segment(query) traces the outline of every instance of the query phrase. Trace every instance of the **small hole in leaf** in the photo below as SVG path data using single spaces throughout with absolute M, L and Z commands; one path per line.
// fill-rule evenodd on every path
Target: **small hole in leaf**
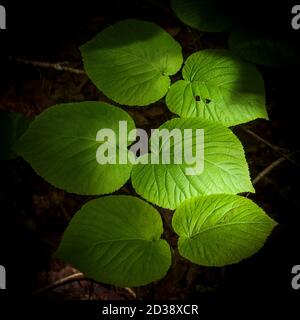
M 201 101 L 201 99 L 199 95 L 196 95 L 195 98 L 196 101 Z
M 141 150 L 139 150 L 141 149 L 137 150 L 135 155 L 137 156 L 135 157 L 140 157 L 141 155 Z
M 209 99 L 205 99 L 205 103 L 208 104 L 212 101 Z

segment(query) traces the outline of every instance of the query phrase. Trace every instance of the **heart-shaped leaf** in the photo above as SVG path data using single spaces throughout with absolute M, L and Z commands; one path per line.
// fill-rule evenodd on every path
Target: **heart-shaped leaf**
M 87 203 L 74 216 L 65 232 L 61 243 L 55 256 L 60 258 L 72 264 L 88 277 L 98 281 L 122 287 L 131 286 L 141 286 L 164 277 L 171 264 L 171 254 L 169 244 L 164 240 L 160 239 L 163 229 L 162 221 L 160 215 L 152 206 L 137 198 L 130 196 L 107 196 Z
M 250 200 L 241 196 L 231 195 L 211 195 L 188 200 L 179 207 L 174 214 L 172 223 L 175 231 L 180 237 L 178 243 L 179 252 L 184 257 L 197 264 L 209 266 L 221 266 L 236 263 L 256 253 L 263 245 L 266 239 L 275 225 L 277 223 L 266 215 L 263 210 Z
M 229 47 L 238 55 L 244 59 L 257 64 L 271 67 L 275 67 L 293 65 L 299 65 L 300 61 L 299 62 L 300 51 L 299 42 L 286 38 L 270 32 L 265 33 L 261 31 L 257 31 L 244 28 L 236 28 L 231 33 L 229 37 Z
M 33 121 L 30 127 L 18 142 L 17 147 L 19 152 L 27 162 L 29 162 L 37 173 L 50 183 L 57 187 L 73 193 L 88 195 L 106 194 L 114 191 L 118 189 L 129 179 L 132 166 L 131 164 L 116 164 L 110 163 L 100 164 L 96 157 L 97 151 L 101 143 L 96 140 L 97 134 L 100 129 L 112 129 L 118 138 L 119 126 L 119 121 L 127 121 L 128 131 L 135 128 L 134 122 L 126 112 L 119 108 L 104 103 L 96 102 L 82 102 L 58 105 L 50 108 L 45 111 Z M 121 147 L 117 145 L 116 151 Z
M 213 50 L 209 49 L 194 53 L 186 61 L 182 72 L 184 80 L 180 80 L 173 84 L 166 98 L 166 102 L 169 109 L 173 112 L 185 118 L 197 117 L 211 120 L 219 122 L 227 126 L 232 126 L 259 118 L 269 119 L 265 108 L 265 99 L 263 79 L 255 66 L 241 60 L 228 51 L 224 50 Z
M 233 4 L 231 0 L 171 0 L 172 8 L 179 19 L 189 26 L 190 26 L 201 31 L 214 32 L 219 32 L 224 31 L 228 29 L 234 25 L 235 19 L 233 13 Z
M 156 159 L 162 158 L 162 153 L 170 153 L 170 164 L 164 164 L 162 160 L 157 164 L 151 164 L 151 155 L 144 155 L 139 159 L 140 163 L 136 164 L 132 171 L 132 184 L 137 193 L 149 201 L 164 208 L 174 209 L 186 199 L 200 195 L 205 195 L 219 193 L 224 193 L 235 194 L 241 192 L 254 191 L 253 187 L 250 180 L 248 168 L 242 145 L 235 135 L 227 128 L 219 124 L 205 120 L 193 119 L 179 119 L 178 118 L 169 121 L 162 125 L 159 130 L 166 129 L 171 133 L 173 129 L 179 129 L 183 138 L 186 130 L 192 130 L 192 135 L 183 141 L 182 145 L 186 144 L 186 146 L 192 145 L 192 151 L 195 161 L 185 161 L 183 156 L 182 164 L 176 163 L 173 159 L 175 142 L 171 138 L 169 148 L 166 140 L 163 148 L 161 148 L 159 154 Z M 197 129 L 204 129 L 204 140 L 197 140 Z M 195 168 L 199 168 L 199 172 L 194 174 L 186 171 Z M 141 162 L 147 157 L 148 164 Z M 153 134 L 150 140 L 153 146 Z M 175 143 L 178 147 L 179 142 Z
M 170 80 L 169 76 L 175 74 L 181 67 L 183 60 L 180 46 L 168 33 L 158 26 L 152 23 L 138 20 L 129 19 L 120 22 L 102 31 L 93 39 L 80 48 L 83 58 L 85 70 L 90 78 L 99 89 L 109 98 L 121 104 L 133 106 L 138 106 L 147 105 L 161 99 L 167 92 L 170 86 Z

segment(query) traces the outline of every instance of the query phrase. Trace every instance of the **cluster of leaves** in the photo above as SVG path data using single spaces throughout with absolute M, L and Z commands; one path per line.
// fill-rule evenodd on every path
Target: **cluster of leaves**
M 221 32 L 230 30 L 229 41 L 229 46 L 232 51 L 244 59 L 253 63 L 266 66 L 273 67 L 293 65 L 299 65 L 299 59 L 300 49 L 299 45 L 294 42 L 291 37 L 281 33 L 276 27 L 280 23 L 272 15 L 277 4 L 267 5 L 266 10 L 259 14 L 264 5 L 258 0 L 253 0 L 247 3 L 230 0 L 170 0 L 172 8 L 179 19 L 187 25 L 198 30 L 208 32 Z M 255 27 L 255 25 L 261 23 L 258 20 L 262 14 L 263 24 Z M 248 17 L 243 13 L 250 14 L 250 22 Z
M 238 139 L 228 127 L 259 118 L 267 118 L 262 77 L 255 67 L 225 50 L 203 50 L 192 54 L 185 62 L 182 72 L 183 79 L 171 84 L 170 76 L 176 74 L 181 68 L 183 61 L 180 45 L 165 31 L 153 23 L 136 20 L 124 20 L 102 31 L 93 39 L 81 47 L 85 70 L 92 81 L 107 97 L 120 104 L 131 106 L 142 106 L 151 104 L 166 96 L 166 104 L 169 109 L 180 116 L 163 124 L 160 128 L 175 129 L 204 129 L 205 135 L 204 152 L 204 171 L 201 175 L 191 176 L 185 174 L 186 163 L 180 164 L 99 164 L 96 160 L 96 152 L 101 142 L 96 141 L 96 133 L 102 128 L 110 128 L 118 135 L 118 121 L 127 121 L 129 130 L 136 128 L 133 119 L 121 108 L 100 102 L 88 102 L 61 104 L 48 109 L 36 118 L 15 145 L 17 152 L 46 180 L 57 187 L 73 193 L 85 195 L 103 195 L 111 193 L 122 187 L 130 177 L 135 190 L 141 197 L 158 206 L 175 210 L 172 225 L 179 237 L 178 248 L 181 255 L 194 263 L 209 266 L 221 266 L 238 262 L 250 256 L 260 249 L 276 223 L 260 208 L 250 200 L 237 195 L 242 192 L 254 192 L 243 148 Z M 167 272 L 171 264 L 172 256 L 169 244 L 161 238 L 163 231 L 162 220 L 157 210 L 146 202 L 133 196 L 111 195 L 87 202 L 75 215 L 66 230 L 56 255 L 72 264 L 93 279 L 118 286 L 140 286 L 162 278 Z M 219 30 L 230 25 L 230 21 L 219 21 L 213 28 Z M 172 1 L 175 11 L 182 1 Z M 182 20 L 187 12 L 182 11 Z

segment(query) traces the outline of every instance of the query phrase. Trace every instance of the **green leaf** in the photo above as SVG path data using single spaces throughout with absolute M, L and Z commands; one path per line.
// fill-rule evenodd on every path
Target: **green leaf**
M 293 65 L 299 65 L 299 61 L 300 49 L 298 43 L 286 38 L 281 37 L 273 34 L 242 28 L 236 28 L 231 33 L 229 37 L 229 47 L 238 55 L 244 59 L 257 64 L 271 67 L 275 67 Z
M 170 80 L 169 76 L 177 73 L 181 66 L 183 61 L 180 45 L 165 31 L 161 28 L 153 23 L 130 19 L 119 22 L 102 31 L 93 39 L 80 48 L 83 58 L 85 70 L 92 81 L 107 97 L 121 104 L 132 106 L 141 106 L 150 104 L 164 97 L 170 86 Z
M 193 175 L 187 174 L 186 169 L 195 167 L 195 164 L 190 164 L 185 161 L 181 164 L 174 163 L 172 155 L 170 164 L 163 164 L 161 160 L 159 164 L 152 164 L 149 162 L 145 164 L 140 163 L 135 165 L 132 171 L 132 183 L 134 188 L 137 193 L 149 201 L 164 208 L 174 209 L 185 200 L 200 195 L 206 195 L 218 193 L 225 193 L 234 194 L 247 191 L 252 192 L 254 190 L 250 180 L 248 168 L 242 145 L 235 135 L 227 128 L 219 124 L 204 120 L 194 119 L 177 119 L 169 120 L 158 129 L 166 129 L 170 130 L 178 128 L 184 136 L 184 129 L 193 129 L 193 138 L 186 140 L 192 142 L 193 148 L 193 155 L 196 155 L 197 161 L 201 165 L 203 155 L 197 151 L 196 146 L 202 144 L 204 148 L 204 171 L 197 175 Z M 204 144 L 196 141 L 196 129 L 204 129 Z M 173 156 L 174 150 L 174 141 L 171 141 L 169 150 Z M 167 143 L 165 148 L 161 148 L 159 156 L 160 158 L 162 151 L 168 151 Z M 140 158 L 141 160 L 150 155 L 145 155 Z M 150 143 L 154 139 L 152 135 Z
M 266 239 L 271 232 L 273 228 L 277 223 L 267 216 L 263 210 L 250 200 L 241 196 L 220 194 L 196 198 L 188 200 L 179 207 L 174 214 L 172 224 L 175 231 L 180 237 L 178 242 L 178 246 L 180 254 L 187 259 L 197 264 L 209 266 L 221 266 L 236 263 L 256 253 L 263 245 Z
M 169 244 L 164 240 L 160 239 L 163 229 L 162 221 L 158 212 L 149 204 L 137 198 L 130 196 L 107 196 L 87 203 L 74 216 L 65 232 L 58 250 L 54 255 L 72 264 L 88 277 L 98 281 L 122 287 L 146 285 L 165 276 L 171 264 L 171 254 Z
M 227 126 L 232 126 L 259 118 L 269 119 L 265 107 L 265 97 L 263 80 L 256 67 L 239 59 L 227 50 L 213 50 L 209 49 L 193 53 L 187 60 L 182 71 L 184 80 L 180 80 L 173 84 L 166 98 L 166 102 L 169 109 L 173 112 L 185 118 L 192 118 L 197 117 L 211 120 L 219 122 Z
M 119 125 L 119 121 L 127 121 L 129 131 L 135 128 L 133 120 L 126 112 L 119 108 L 104 103 L 96 102 L 82 102 L 57 105 L 48 109 L 35 119 L 27 131 L 22 137 L 17 145 L 18 150 L 25 160 L 30 163 L 34 170 L 47 181 L 57 187 L 65 190 L 69 192 L 86 195 L 97 195 L 110 193 L 120 188 L 129 179 L 132 166 L 131 164 L 99 164 L 96 158 L 96 154 L 101 142 L 96 141 L 96 136 L 99 130 L 104 128 L 111 129 L 118 135 Z M 119 146 L 116 147 L 118 152 Z
M 9 160 L 13 159 L 19 155 L 14 151 L 14 146 L 18 138 L 25 132 L 28 127 L 31 120 L 27 118 L 25 118 L 22 114 L 18 113 L 14 113 L 0 112 L 0 148 L 1 146 L 0 153 L 0 160 Z
M 232 4 L 230 0 L 225 1 L 223 0 L 171 0 L 171 5 L 173 10 L 179 19 L 183 22 L 189 26 L 201 31 L 214 32 L 219 32 L 224 31 L 228 29 L 234 25 L 235 20 L 233 15 L 233 11 Z

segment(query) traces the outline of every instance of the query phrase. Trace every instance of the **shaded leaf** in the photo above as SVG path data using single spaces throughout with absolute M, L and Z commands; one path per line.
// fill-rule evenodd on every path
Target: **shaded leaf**
M 299 61 L 300 49 L 299 44 L 289 39 L 278 36 L 273 32 L 272 34 L 243 28 L 236 28 L 231 33 L 229 37 L 229 47 L 238 55 L 244 59 L 257 64 L 271 67 L 275 67 L 293 65 L 299 65 Z
M 13 159 L 19 155 L 14 151 L 14 146 L 18 138 L 25 132 L 28 127 L 31 120 L 27 118 L 25 118 L 22 114 L 18 113 L 14 113 L 0 112 L 0 140 L 1 138 L 0 145 L 1 146 L 0 153 L 0 160 L 9 160 Z
M 214 32 L 219 32 L 224 31 L 228 29 L 234 25 L 235 19 L 233 13 L 232 4 L 230 0 L 226 1 L 222 0 L 171 0 L 171 4 L 172 8 L 179 19 L 189 26 L 190 26 L 201 31 Z

